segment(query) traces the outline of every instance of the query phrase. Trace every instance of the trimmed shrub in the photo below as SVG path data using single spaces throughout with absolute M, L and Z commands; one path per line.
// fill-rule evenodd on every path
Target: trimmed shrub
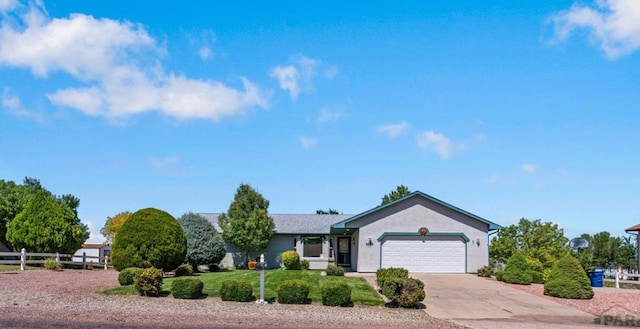
M 322 301 L 323 305 L 330 306 L 349 306 L 352 304 L 351 295 L 351 290 L 350 286 L 346 283 L 341 281 L 335 281 L 331 282 L 327 282 L 322 285 L 321 290 Z
M 532 281 L 532 274 L 529 265 L 526 260 L 525 256 L 520 252 L 515 252 L 509 259 L 505 268 L 503 276 L 503 281 L 508 283 L 526 285 L 530 285 Z
M 543 273 L 539 271 L 531 271 L 532 276 L 532 280 L 531 283 L 541 284 L 545 282 L 544 278 Z
M 480 268 L 479 268 L 477 272 L 477 275 L 481 277 L 490 277 L 494 274 L 493 272 L 493 268 L 492 268 L 489 266 L 484 266 Z
M 299 270 L 301 269 L 300 258 L 299 254 L 295 251 L 286 251 L 282 253 L 282 256 L 281 256 L 284 267 L 288 270 Z
M 382 291 L 384 296 L 388 298 L 393 303 L 406 308 L 411 308 L 415 307 L 417 303 L 425 299 L 424 287 L 424 283 L 418 279 L 408 278 L 390 277 L 384 281 Z
M 159 295 L 161 289 L 163 278 L 163 270 L 151 267 L 140 270 L 136 273 L 134 277 L 134 281 L 135 287 L 141 296 L 147 296 L 154 297 Z
M 395 268 L 381 268 L 376 271 L 376 283 L 379 288 L 382 289 L 386 280 L 390 278 L 398 278 L 403 279 L 408 278 L 408 270 L 403 268 Z
M 141 268 L 133 267 L 123 269 L 119 274 L 118 277 L 119 284 L 122 286 L 130 285 L 134 283 L 134 278 L 136 274 L 137 273 L 142 270 Z
M 183 299 L 195 299 L 201 297 L 204 285 L 202 281 L 198 278 L 192 277 L 182 277 L 174 280 L 171 285 L 171 292 L 174 298 Z
M 223 282 L 220 288 L 219 292 L 220 296 L 223 301 L 229 301 L 248 302 L 253 300 L 253 289 L 250 282 L 248 280 L 240 279 L 230 279 Z
M 176 268 L 173 272 L 175 277 L 190 276 L 193 274 L 193 267 L 189 264 L 182 264 Z
M 499 281 L 503 281 L 503 277 L 504 271 L 500 270 L 495 273 L 496 280 Z
M 344 276 L 344 270 L 342 267 L 334 265 L 335 264 L 329 264 L 326 269 L 326 272 L 327 276 Z
M 383 295 L 392 301 L 395 301 L 396 297 L 400 294 L 402 286 L 402 282 L 406 279 L 397 277 L 389 277 L 383 281 L 383 285 L 381 289 Z
M 302 304 L 306 302 L 308 298 L 310 288 L 309 284 L 305 281 L 301 280 L 288 280 L 283 282 L 278 286 L 277 295 L 277 299 L 279 303 L 284 304 Z
M 46 258 L 43 265 L 45 269 L 50 270 L 55 270 L 59 268 L 59 264 L 57 262 L 55 258 Z
M 176 219 L 185 231 L 187 242 L 187 247 L 186 262 L 192 265 L 194 271 L 198 271 L 197 265 L 219 264 L 226 254 L 226 246 L 222 237 L 208 220 L 200 215 L 189 212 Z
M 416 304 L 423 301 L 425 297 L 424 284 L 421 280 L 412 278 L 408 278 L 403 280 L 399 294 L 395 300 L 401 307 L 408 308 L 412 308 L 416 307 Z
M 309 260 L 304 259 L 300 261 L 301 268 L 304 270 L 308 270 L 310 266 L 310 264 Z
M 593 298 L 594 293 L 587 275 L 579 261 L 571 255 L 567 255 L 559 260 L 553 269 L 544 285 L 544 294 L 556 297 L 572 299 L 589 299 Z
M 184 262 L 187 249 L 187 241 L 184 231 L 180 225 L 169 213 L 153 208 L 146 208 L 133 213 L 124 223 L 116 235 L 112 246 L 111 255 L 112 264 L 117 271 L 129 267 L 148 267 L 152 266 L 170 272 Z

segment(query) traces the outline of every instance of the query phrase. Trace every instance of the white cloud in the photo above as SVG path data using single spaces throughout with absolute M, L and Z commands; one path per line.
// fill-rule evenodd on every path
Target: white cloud
M 0 0 L 0 12 L 5 12 L 10 11 L 14 9 L 18 6 L 18 1 L 16 0 Z
M 288 92 L 292 100 L 297 99 L 298 95 L 303 92 L 308 92 L 313 90 L 313 80 L 320 70 L 325 78 L 330 79 L 336 76 L 339 70 L 335 67 L 328 67 L 321 61 L 299 54 L 290 59 L 288 65 L 280 65 L 272 68 L 269 74 L 272 78 L 278 80 L 280 88 Z
M 502 179 L 501 175 L 497 174 L 492 174 L 494 175 L 491 175 L 488 181 L 488 183 L 492 185 L 495 184 L 499 183 Z
M 406 121 L 402 121 L 402 122 L 395 124 L 387 124 L 376 127 L 376 131 L 379 133 L 387 135 L 390 138 L 396 138 L 400 136 L 406 132 L 409 127 L 409 125 Z
M 151 167 L 169 176 L 179 176 L 185 174 L 187 170 L 186 169 L 181 158 L 177 156 L 171 156 L 164 158 L 151 158 L 149 161 Z
M 321 124 L 333 121 L 337 121 L 345 117 L 346 117 L 346 115 L 343 111 L 339 110 L 334 110 L 327 108 L 323 108 L 320 110 L 320 114 L 317 120 L 317 122 Z
M 119 118 L 150 111 L 157 111 L 165 115 L 182 119 L 203 118 L 214 120 L 242 114 L 248 109 L 256 107 L 268 108 L 270 93 L 262 90 L 245 78 L 241 78 L 242 88 L 235 88 L 216 81 L 191 79 L 165 71 L 159 61 L 163 51 L 141 25 L 108 19 L 98 19 L 84 14 L 72 14 L 67 18 L 50 18 L 42 4 L 33 3 L 28 6 L 17 7 L 12 14 L 16 21 L 3 24 L 0 28 L 0 65 L 29 68 L 37 77 L 45 78 L 52 72 L 62 72 L 75 78 L 83 86 L 58 89 L 47 94 L 50 101 L 57 105 L 70 107 L 89 115 Z
M 202 44 L 198 50 L 198 54 L 201 60 L 205 62 L 210 60 L 214 58 L 215 54 L 213 50 L 213 45 L 216 41 L 216 36 L 214 32 L 210 30 L 206 30 L 202 33 L 201 42 Z
M 597 0 L 594 7 L 574 3 L 569 10 L 555 14 L 549 19 L 554 25 L 554 43 L 566 40 L 574 30 L 585 29 L 589 32 L 590 41 L 600 47 L 607 57 L 614 59 L 637 50 L 640 46 L 640 0 Z
M 88 221 L 84 220 L 82 222 L 88 227 L 90 234 L 89 239 L 88 237 L 87 242 L 103 242 L 105 239 L 99 231 L 99 228 L 96 228 L 92 221 Z
M 454 144 L 449 138 L 442 134 L 432 131 L 428 131 L 423 133 L 417 137 L 417 143 L 420 148 L 434 151 L 443 159 L 447 159 L 452 157 L 455 153 L 463 148 L 463 146 Z
M 317 145 L 318 144 L 318 140 L 315 138 L 300 136 L 299 138 L 300 142 L 303 147 L 303 148 L 308 149 L 313 147 Z
M 12 94 L 9 88 L 5 88 L 0 98 L 1 102 L 3 108 L 9 111 L 14 116 L 26 118 L 41 122 L 45 119 L 42 115 L 31 111 L 24 107 L 21 100 L 18 96 Z
M 524 173 L 531 174 L 535 173 L 539 169 L 539 165 L 537 164 L 529 163 L 525 163 L 520 166 L 520 170 Z

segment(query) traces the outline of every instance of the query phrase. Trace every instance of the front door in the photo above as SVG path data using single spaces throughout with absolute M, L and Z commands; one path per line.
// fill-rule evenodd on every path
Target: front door
M 351 267 L 351 250 L 350 245 L 351 237 L 338 237 L 337 240 L 338 247 L 337 250 L 337 265 L 343 267 Z

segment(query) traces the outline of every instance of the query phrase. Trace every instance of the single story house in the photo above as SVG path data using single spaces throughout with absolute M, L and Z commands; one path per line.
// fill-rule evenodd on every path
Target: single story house
M 111 245 L 103 243 L 83 243 L 82 248 L 76 251 L 72 258 L 72 262 L 82 262 L 83 258 L 83 253 L 86 257 L 86 262 L 89 263 L 93 262 L 97 264 L 104 261 L 105 256 L 110 256 Z
M 366 211 L 356 215 L 316 215 L 270 214 L 275 223 L 275 234 L 264 252 L 268 268 L 280 267 L 280 254 L 287 250 L 296 250 L 305 259 L 309 261 L 311 269 L 324 269 L 329 264 L 335 264 L 351 271 L 364 272 L 375 272 L 378 268 L 395 267 L 403 267 L 412 272 L 425 273 L 459 273 L 476 272 L 479 268 L 488 264 L 489 259 L 488 250 L 489 236 L 501 229 L 500 225 L 453 206 L 421 192 L 417 191 L 393 202 Z M 227 243 L 227 254 L 220 266 L 235 266 L 244 258 L 233 246 Z M 220 230 L 217 220 L 218 214 L 200 214 L 211 222 Z

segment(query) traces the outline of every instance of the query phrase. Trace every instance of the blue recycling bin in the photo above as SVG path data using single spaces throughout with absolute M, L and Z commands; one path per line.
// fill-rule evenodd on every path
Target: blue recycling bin
M 587 273 L 591 283 L 592 288 L 593 287 L 603 287 L 604 275 L 604 271 L 600 270 L 596 270 L 592 271 L 588 271 Z

